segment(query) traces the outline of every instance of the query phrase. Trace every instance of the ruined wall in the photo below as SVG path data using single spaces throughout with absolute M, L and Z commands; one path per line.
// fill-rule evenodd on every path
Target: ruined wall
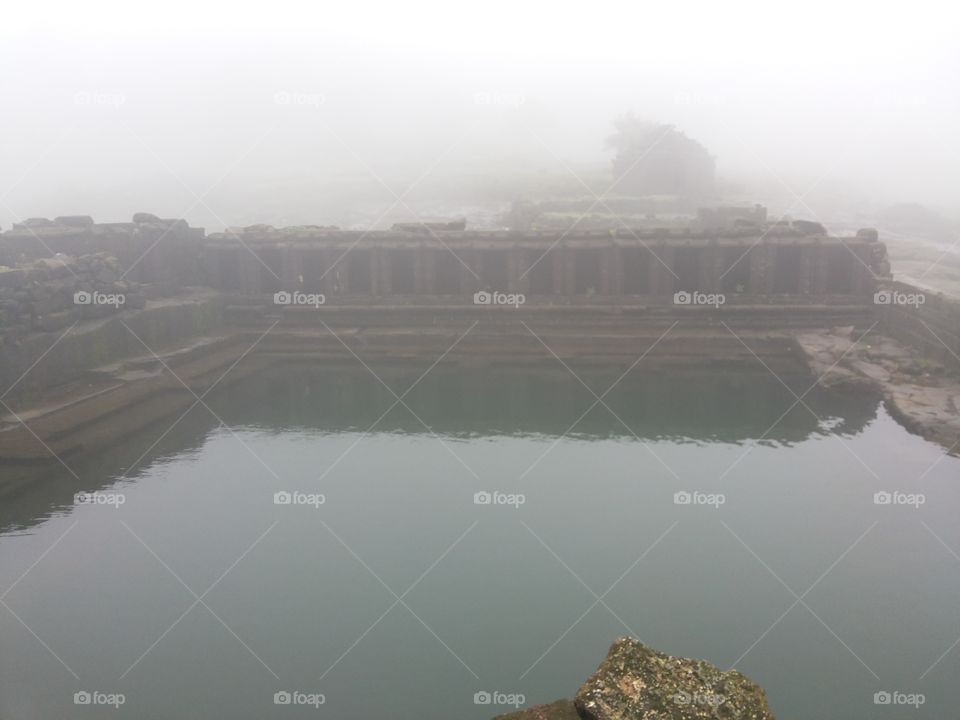
M 600 297 L 633 296 L 671 297 L 676 292 L 722 293 L 783 303 L 786 298 L 806 298 L 805 302 L 829 296 L 869 297 L 875 291 L 877 278 L 889 274 L 885 246 L 868 232 L 849 239 L 807 235 L 786 229 L 778 234 L 748 231 L 720 233 L 670 230 L 567 234 L 563 233 L 433 232 L 425 236 L 408 233 L 282 230 L 260 228 L 208 236 L 203 259 L 208 284 L 221 290 L 251 295 L 298 291 L 336 296 L 445 296 L 447 303 L 482 290 L 538 296 Z
M 118 308 L 135 309 L 143 307 L 146 301 L 141 283 L 121 279 L 122 267 L 116 258 L 106 253 L 96 253 L 75 258 L 67 256 L 39 259 L 25 266 L 13 268 L 0 268 L 0 345 L 15 342 L 31 331 L 57 331 L 81 320 L 108 316 Z
M 135 330 L 152 349 L 187 344 L 193 336 L 219 331 L 225 321 L 242 330 L 280 310 L 273 295 L 280 292 L 322 294 L 329 308 L 324 316 L 329 324 L 410 330 L 410 343 L 424 343 L 419 327 L 452 326 L 485 309 L 475 296 L 480 291 L 524 295 L 537 320 L 575 333 L 608 332 L 613 352 L 626 327 L 633 333 L 662 330 L 682 316 L 690 327 L 717 324 L 713 308 L 685 306 L 676 294 L 725 294 L 725 320 L 737 327 L 784 330 L 856 323 L 869 316 L 877 279 L 888 274 L 885 247 L 872 231 L 841 239 L 774 224 L 759 234 L 756 228 L 717 230 L 675 229 L 581 232 L 480 232 L 429 228 L 424 231 L 348 231 L 314 226 L 283 228 L 256 226 L 210 235 L 183 222 L 138 213 L 130 223 L 95 224 L 86 216 L 27 221 L 0 236 L 0 304 L 0 388 L 18 383 L 11 399 L 34 388 L 42 389 L 83 378 L 86 370 L 149 352 L 124 324 Z M 310 322 L 311 313 L 283 312 L 283 327 Z M 509 332 L 497 314 L 483 314 L 492 334 Z M 22 382 L 17 379 L 42 355 L 44 360 Z M 384 342 L 397 343 L 395 335 L 384 333 Z
M 130 223 L 95 223 L 87 216 L 58 217 L 54 221 L 34 218 L 18 224 L 0 236 L 0 265 L 9 267 L 60 254 L 75 256 L 104 252 L 118 258 L 127 280 L 158 284 L 172 291 L 181 286 L 202 284 L 199 265 L 205 231 L 201 228 L 192 228 L 184 220 L 162 219 L 147 213 L 136 213 Z

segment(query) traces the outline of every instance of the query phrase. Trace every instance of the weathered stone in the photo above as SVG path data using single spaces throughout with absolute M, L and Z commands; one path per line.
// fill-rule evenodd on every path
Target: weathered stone
M 75 227 L 89 227 L 94 225 L 94 221 L 91 216 L 83 215 L 72 215 L 70 216 L 59 216 L 54 219 L 54 222 L 63 225 Z
M 46 218 L 28 218 L 22 222 L 13 224 L 15 229 L 19 228 L 24 229 L 31 228 L 29 229 L 52 227 L 56 226 L 56 223 Z
M 688 720 L 719 717 L 746 720 L 772 720 L 764 690 L 736 670 L 724 671 L 707 661 L 674 657 L 656 651 L 631 638 L 624 637 L 615 641 L 597 670 L 578 691 L 574 702 L 582 720 Z
M 804 220 L 795 220 L 791 225 L 805 235 L 826 235 L 827 233 L 826 228 L 819 222 Z

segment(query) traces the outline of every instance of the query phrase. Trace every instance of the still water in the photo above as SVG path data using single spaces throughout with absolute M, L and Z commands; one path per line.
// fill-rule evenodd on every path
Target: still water
M 288 367 L 276 368 L 207 398 L 170 430 L 167 420 L 97 457 L 67 460 L 81 482 L 61 468 L 0 500 L 0 719 L 133 718 L 489 718 L 511 708 L 474 703 L 476 692 L 530 704 L 572 696 L 618 635 L 632 635 L 663 651 L 735 666 L 762 685 L 780 719 L 954 716 L 960 700 L 960 522 L 960 461 L 898 426 L 875 397 L 810 391 L 811 377 L 786 378 L 803 403 L 772 375 L 628 375 L 606 396 L 618 373 L 581 373 L 583 383 L 566 372 L 435 368 L 410 390 L 424 367 L 373 368 L 403 403 L 363 368 Z M 875 692 L 922 693 L 919 709 L 874 705 Z M 889 505 L 875 502 L 877 492 L 900 492 Z M 75 693 L 92 693 L 93 705 L 74 704 Z M 294 705 L 275 705 L 275 693 L 289 693 Z M 95 504 L 77 502 L 79 491 L 94 493 Z

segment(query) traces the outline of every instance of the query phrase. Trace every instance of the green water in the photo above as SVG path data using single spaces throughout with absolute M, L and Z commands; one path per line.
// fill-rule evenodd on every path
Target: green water
M 94 458 L 68 459 L 80 482 L 60 467 L 0 502 L 0 719 L 44 718 L 489 718 L 510 708 L 474 703 L 477 691 L 522 695 L 527 705 L 572 696 L 617 636 L 630 634 L 663 651 L 735 666 L 766 688 L 775 715 L 782 719 L 956 716 L 960 654 L 960 548 L 958 461 L 897 425 L 874 397 L 812 391 L 788 412 L 796 398 L 771 374 L 643 376 L 632 372 L 596 405 L 592 392 L 567 372 L 436 368 L 404 396 L 426 367 L 373 368 L 408 407 L 361 367 L 280 367 L 211 396 L 166 433 L 171 419 Z M 924 694 L 919 709 L 874 705 L 875 691 Z M 122 707 L 74 704 L 74 692 L 122 693 Z M 923 505 L 876 505 L 874 492 L 923 493 Z M 274 694 L 285 691 L 324 695 L 322 705 L 275 705 Z M 601 396 L 620 373 L 579 373 L 586 385 Z M 298 491 L 317 504 L 274 504 L 274 493 Z M 77 504 L 77 491 L 96 492 L 123 505 Z M 475 504 L 475 494 L 485 491 L 515 504 Z M 811 377 L 785 379 L 799 396 L 810 387 Z M 714 504 L 675 504 L 681 490 Z

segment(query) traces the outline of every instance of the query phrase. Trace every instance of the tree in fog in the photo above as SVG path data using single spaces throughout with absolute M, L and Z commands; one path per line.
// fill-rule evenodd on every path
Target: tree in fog
M 712 194 L 714 185 L 715 161 L 705 147 L 672 126 L 643 120 L 631 113 L 614 120 L 616 132 L 607 138 L 606 145 L 615 151 L 613 171 L 619 193 L 637 195 L 674 195 L 686 198 L 702 198 Z

